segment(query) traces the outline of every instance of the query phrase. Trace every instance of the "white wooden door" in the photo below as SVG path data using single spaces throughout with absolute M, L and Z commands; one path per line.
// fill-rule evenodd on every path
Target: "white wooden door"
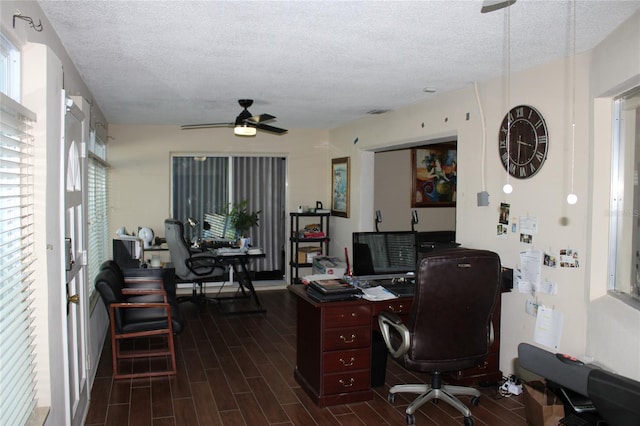
M 65 123 L 63 161 L 64 185 L 62 189 L 64 193 L 65 250 L 66 254 L 65 266 L 66 270 L 67 348 L 69 421 L 70 425 L 79 425 L 83 423 L 88 404 L 89 388 L 87 357 L 88 344 L 87 339 L 88 314 L 87 263 L 87 192 L 86 135 L 85 127 L 86 123 L 84 115 L 71 99 L 65 97 Z

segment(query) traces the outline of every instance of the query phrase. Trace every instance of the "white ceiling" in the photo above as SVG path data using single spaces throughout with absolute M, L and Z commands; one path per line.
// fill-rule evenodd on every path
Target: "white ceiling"
M 515 72 L 570 55 L 573 51 L 572 0 L 519 0 L 509 8 L 481 15 L 482 0 L 378 1 L 84 1 L 41 1 L 39 2 L 109 123 L 162 124 L 189 124 L 233 121 L 241 110 L 238 98 L 255 99 L 251 114 L 270 113 L 278 118 L 269 124 L 286 128 L 330 128 L 364 117 L 371 110 L 396 109 L 438 94 L 507 74 L 507 24 L 510 20 L 511 72 Z M 640 1 L 606 1 L 576 0 L 576 52 L 591 49 L 640 7 Z M 435 95 L 423 92 L 426 87 L 437 89 Z

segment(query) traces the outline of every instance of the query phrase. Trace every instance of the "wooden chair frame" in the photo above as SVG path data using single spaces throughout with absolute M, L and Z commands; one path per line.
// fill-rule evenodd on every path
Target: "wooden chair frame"
M 164 301 L 160 302 L 126 302 L 112 303 L 109 308 L 110 323 L 112 342 L 112 357 L 114 378 L 118 379 L 175 375 L 177 370 L 171 313 L 171 307 L 167 300 L 167 296 L 164 289 L 136 289 L 126 288 L 121 292 L 126 296 L 161 295 Z M 131 309 L 133 308 L 137 309 L 154 308 L 164 308 L 167 314 L 167 327 L 162 329 L 143 331 L 128 333 L 118 333 L 116 329 L 116 322 L 115 315 L 116 309 Z M 171 367 L 169 370 L 142 372 L 138 373 L 124 373 L 119 371 L 118 364 L 121 359 L 142 358 L 164 357 L 169 356 L 171 360 Z M 121 348 L 121 343 L 128 339 L 151 336 L 166 336 L 167 343 L 166 348 L 158 349 L 150 349 L 123 351 Z

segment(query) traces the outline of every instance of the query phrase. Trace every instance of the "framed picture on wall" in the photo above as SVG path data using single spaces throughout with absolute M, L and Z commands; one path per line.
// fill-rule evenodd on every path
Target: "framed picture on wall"
M 350 195 L 349 193 L 350 183 L 350 157 L 344 157 L 332 159 L 332 168 L 331 173 L 332 185 L 331 208 L 331 215 L 349 218 Z
M 411 152 L 411 176 L 412 180 L 411 207 L 452 207 L 456 205 L 457 178 L 457 142 L 447 142 L 412 148 Z

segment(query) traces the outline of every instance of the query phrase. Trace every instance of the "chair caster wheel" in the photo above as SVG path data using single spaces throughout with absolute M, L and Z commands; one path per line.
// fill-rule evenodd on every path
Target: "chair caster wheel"
M 406 414 L 405 416 L 406 420 L 406 424 L 409 425 L 415 425 L 415 416 L 412 414 Z
M 479 406 L 480 402 L 480 397 L 473 397 L 471 400 L 471 404 L 474 406 Z
M 464 420 L 464 426 L 474 426 L 474 419 L 470 417 L 465 417 Z
M 388 402 L 393 403 L 394 403 L 396 398 L 396 394 L 394 393 L 389 393 L 387 397 Z

